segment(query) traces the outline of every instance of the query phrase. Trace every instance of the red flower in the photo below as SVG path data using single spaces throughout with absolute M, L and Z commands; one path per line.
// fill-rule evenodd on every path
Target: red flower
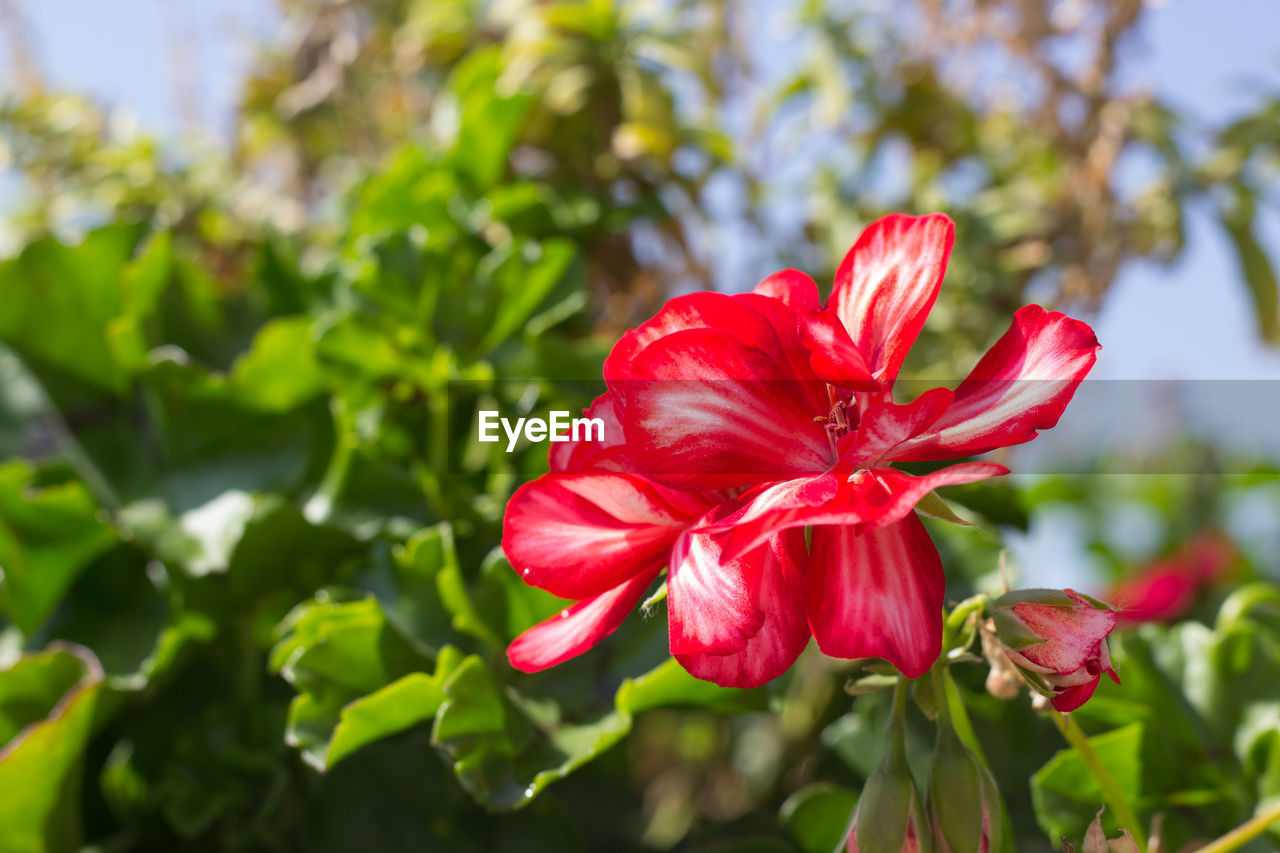
M 1032 589 L 1008 593 L 992 603 L 993 618 L 1005 653 L 1030 684 L 1050 698 L 1054 708 L 1063 712 L 1076 710 L 1091 697 L 1103 672 L 1119 683 L 1111 664 L 1106 638 L 1116 626 L 1118 613 L 1102 602 L 1069 589 L 1061 591 Z
M 1232 544 L 1218 532 L 1204 531 L 1168 557 L 1150 564 L 1113 586 L 1105 595 L 1106 600 L 1114 602 L 1120 608 L 1119 621 L 1122 626 L 1151 621 L 1172 621 L 1183 615 L 1192 607 L 1201 589 L 1218 579 L 1230 565 L 1236 555 Z
M 823 652 L 840 657 L 885 657 L 913 678 L 928 668 L 939 653 L 944 580 L 939 556 L 912 508 L 934 488 L 1006 473 L 1000 465 L 967 462 L 917 477 L 887 466 L 892 461 L 954 459 L 1029 440 L 1055 423 L 1095 358 L 1097 343 L 1087 325 L 1031 305 L 1016 313 L 1013 325 L 956 390 L 932 389 L 906 405 L 892 402 L 892 383 L 935 298 L 952 244 L 953 224 L 943 215 L 920 217 L 890 216 L 868 227 L 841 264 L 829 305 L 822 309 L 814 281 L 793 269 L 774 274 L 749 294 L 700 293 L 671 300 L 658 315 L 618 341 L 603 368 L 610 390 L 590 411 L 607 421 L 605 444 L 552 445 L 551 473 L 519 489 L 507 507 L 502 547 L 525 581 L 578 603 L 515 639 L 507 653 L 513 665 L 528 672 L 553 665 L 584 651 L 616 628 L 666 566 L 671 651 L 692 674 L 727 686 L 756 686 L 786 671 L 813 634 Z M 807 554 L 804 529 L 814 527 Z
M 1098 343 L 1087 325 L 1033 305 L 1017 311 L 1012 326 L 955 391 L 937 387 L 905 405 L 891 402 L 892 383 L 937 294 L 953 241 L 953 223 L 938 214 L 917 218 L 893 214 L 866 229 L 839 267 L 832 296 L 823 310 L 813 280 L 794 269 L 773 275 L 748 295 L 701 293 L 671 300 L 656 317 L 621 339 L 605 363 L 605 377 L 617 399 L 628 448 L 638 471 L 658 483 L 680 490 L 747 489 L 733 509 L 696 529 L 719 535 L 721 560 L 755 559 L 756 549 L 783 531 L 813 527 L 806 578 L 805 618 L 822 652 L 839 657 L 884 657 L 912 678 L 927 670 L 939 653 L 944 579 L 937 551 L 913 511 L 915 503 L 936 487 L 1007 473 L 1000 465 L 967 462 L 917 477 L 889 467 L 889 462 L 959 458 L 1030 440 L 1038 430 L 1053 426 L 1094 361 Z

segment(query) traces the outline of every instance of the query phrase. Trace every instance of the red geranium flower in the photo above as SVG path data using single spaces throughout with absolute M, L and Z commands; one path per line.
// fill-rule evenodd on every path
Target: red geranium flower
M 913 678 L 925 671 L 939 655 L 944 578 L 938 554 L 912 508 L 933 488 L 1007 473 L 999 464 L 957 464 L 918 478 L 887 466 L 894 461 L 947 460 L 1024 442 L 1056 423 L 1079 383 L 1095 362 L 1098 344 L 1088 325 L 1033 305 L 1017 311 L 1013 324 L 955 391 L 937 387 L 905 405 L 892 402 L 891 391 L 898 372 L 936 297 L 954 239 L 951 219 L 937 214 L 918 218 L 895 215 L 877 221 L 862 234 L 838 269 L 831 299 L 823 310 L 813 280 L 794 269 L 773 275 L 749 294 L 734 296 L 705 293 L 674 299 L 652 320 L 622 338 L 605 363 L 605 377 L 618 400 L 628 449 L 637 469 L 656 482 L 678 489 L 749 488 L 733 510 L 702 530 L 722 534 L 722 554 L 730 559 L 747 555 L 781 531 L 813 526 L 806 577 L 808 624 L 822 651 L 838 658 L 883 657 Z
M 953 240 L 953 224 L 946 216 L 894 216 L 869 226 L 843 261 L 825 311 L 813 280 L 793 269 L 774 274 L 749 294 L 700 293 L 671 300 L 656 317 L 621 338 L 603 367 L 610 393 L 595 403 L 591 414 L 611 419 L 607 445 L 552 446 L 552 473 L 519 489 L 508 506 L 502 546 L 525 581 L 579 603 L 516 639 L 508 656 L 522 670 L 542 669 L 578 654 L 615 629 L 666 565 L 671 651 L 692 674 L 731 686 L 756 686 L 785 671 L 813 634 L 823 652 L 840 657 L 885 657 L 912 678 L 927 670 L 939 653 L 944 580 L 939 556 L 912 508 L 934 488 L 1006 473 L 1000 465 L 967 462 L 917 477 L 887 466 L 892 461 L 954 459 L 1025 441 L 1055 423 L 1094 360 L 1098 344 L 1087 325 L 1033 305 L 1016 312 L 1014 324 L 955 391 L 934 388 L 907 405 L 892 402 L 892 384 L 937 295 Z M 807 554 L 803 529 L 814 528 Z

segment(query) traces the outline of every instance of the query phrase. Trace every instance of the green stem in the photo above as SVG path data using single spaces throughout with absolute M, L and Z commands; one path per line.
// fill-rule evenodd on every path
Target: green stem
M 1122 827 L 1129 830 L 1141 853 L 1147 853 L 1147 841 L 1145 832 L 1139 820 L 1115 779 L 1074 719 L 1055 710 L 1050 712 L 1050 716 L 1066 740 L 1081 758 L 1099 785 L 1105 802 Z
M 900 725 L 904 718 L 905 714 L 907 696 L 910 684 L 910 680 L 899 674 L 894 690 L 890 715 L 890 727 L 892 728 L 895 724 Z
M 943 661 L 939 660 L 932 671 L 935 700 L 937 705 L 940 724 L 946 724 L 952 727 L 961 741 L 977 758 L 981 764 L 989 769 L 989 764 L 978 740 L 962 698 Z
M 1229 853 L 1237 850 L 1249 841 L 1261 835 L 1271 826 L 1280 820 L 1280 801 L 1276 801 L 1271 807 L 1215 841 L 1199 849 L 1199 853 Z
M 943 642 L 943 650 L 944 654 L 952 649 L 958 636 L 965 627 L 968 618 L 973 612 L 982 610 L 986 606 L 988 599 L 987 594 L 977 594 L 958 604 L 952 612 L 948 614 L 944 623 Z

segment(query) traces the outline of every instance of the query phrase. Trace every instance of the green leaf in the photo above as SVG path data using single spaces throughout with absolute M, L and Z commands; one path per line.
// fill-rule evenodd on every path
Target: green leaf
M 807 786 L 792 794 L 781 807 L 780 818 L 804 853 L 830 853 L 838 848 L 849 825 L 858 800 L 857 793 L 848 789 L 824 783 L 820 783 Z
M 217 627 L 209 615 L 174 602 L 170 594 L 173 579 L 168 570 L 132 543 L 119 543 L 79 576 L 54 612 L 27 644 L 42 645 L 61 639 L 92 649 L 104 670 L 107 686 L 115 691 L 140 690 L 172 670 L 192 644 L 206 642 L 215 636 Z
M 323 374 L 315 355 L 312 333 L 313 321 L 308 317 L 283 317 L 272 320 L 259 331 L 250 350 L 236 361 L 230 379 L 241 400 L 256 408 L 282 412 L 295 408 L 319 393 L 322 387 Z
M 494 349 L 522 327 L 570 272 L 578 258 L 577 250 L 569 240 L 553 239 L 529 246 L 537 249 L 537 257 L 531 266 L 520 265 L 503 271 L 498 276 L 501 293 L 496 296 L 497 309 L 492 322 L 480 345 L 482 352 Z M 581 288 L 574 287 L 566 298 L 574 298 Z
M 528 113 L 534 102 L 531 96 L 519 93 L 503 94 L 497 83 L 502 71 L 502 55 L 499 46 L 473 50 L 454 70 L 445 88 L 457 100 L 458 110 L 457 134 L 452 149 L 452 157 L 458 168 L 480 187 L 491 186 L 505 172 L 508 157 Z
M 944 499 L 939 496 L 936 491 L 931 491 L 917 502 L 915 509 L 927 516 L 962 526 L 972 526 L 972 522 L 967 521 L 954 512 Z
M 974 511 L 995 525 L 1012 526 L 1024 531 L 1028 529 L 1030 522 L 1023 492 L 1005 483 L 988 481 L 980 483 L 955 485 L 947 487 L 947 500 Z
M 80 785 L 85 747 L 91 732 L 103 673 L 88 650 L 67 646 L 22 658 L 12 667 L 0 672 L 0 792 L 0 848 L 10 853 L 69 853 L 80 848 Z
M 630 732 L 634 715 L 657 707 L 690 706 L 730 713 L 764 708 L 765 696 L 763 690 L 732 690 L 693 678 L 673 658 L 643 676 L 623 682 L 615 695 L 615 708 L 586 723 L 567 723 L 559 719 L 559 709 L 549 703 L 535 703 L 510 689 L 504 691 L 478 656 L 468 657 L 444 686 L 447 700 L 441 707 L 433 730 L 433 742 L 453 759 L 455 772 L 462 785 L 486 807 L 497 810 L 518 809 L 528 804 L 546 787 L 611 749 Z
M 447 646 L 437 656 L 434 675 L 424 674 L 432 668 L 431 655 L 400 633 L 387 619 L 376 599 L 348 602 L 315 600 L 298 606 L 282 626 L 283 637 L 272 650 L 269 664 L 300 692 L 290 705 L 285 737 L 317 769 L 324 770 L 368 743 L 433 717 L 443 698 L 442 682 L 457 666 L 460 654 Z
M 463 787 L 485 806 L 497 810 L 516 809 L 528 804 L 541 790 L 617 744 L 630 731 L 631 715 L 620 710 L 608 712 L 592 723 L 579 725 L 557 725 L 539 732 L 530 719 L 500 689 L 480 658 L 473 656 L 466 659 L 445 686 L 446 700 L 437 716 L 431 741 L 453 759 L 454 771 Z
M 142 366 L 149 346 L 146 326 L 151 317 L 156 313 L 161 296 L 172 278 L 173 266 L 173 247 L 170 232 L 160 232 L 139 249 L 137 256 L 123 267 L 119 281 L 121 314 L 110 321 L 107 327 L 108 342 L 117 363 L 124 369 L 130 372 Z
M 400 625 L 416 638 L 432 645 L 442 645 L 450 640 L 455 632 L 469 635 L 496 649 L 506 645 L 481 615 L 470 594 L 458 563 L 451 525 L 444 523 L 418 531 L 394 552 L 395 572 L 395 590 L 385 589 L 382 594 L 390 612 Z
M 615 702 L 618 708 L 632 714 L 660 707 L 696 707 L 727 713 L 762 710 L 767 706 L 767 696 L 763 689 L 742 689 L 724 688 L 691 675 L 672 657 L 642 676 L 624 681 L 617 692 Z
M 114 530 L 100 519 L 97 505 L 84 486 L 76 482 L 40 487 L 32 485 L 33 471 L 26 463 L 14 461 L 0 467 L 0 598 L 13 621 L 26 633 L 34 631 L 48 616 L 79 573 L 116 541 Z
M 572 603 L 525 583 L 510 565 L 500 548 L 495 548 L 486 558 L 481 567 L 479 580 L 473 593 L 475 604 L 479 611 L 489 615 L 489 621 L 499 627 L 503 642 L 512 640 L 523 631 L 569 607 Z M 652 602 L 645 602 L 644 607 L 650 606 Z
M 124 392 L 129 377 L 117 359 L 110 331 L 112 322 L 123 315 L 121 278 L 139 237 L 136 226 L 116 224 L 93 231 L 77 246 L 68 246 L 50 237 L 28 244 L 17 257 L 0 265 L 0 302 L 6 307 L 0 313 L 0 339 L 13 345 L 25 358 L 59 370 L 91 386 L 114 393 Z
M 442 685 L 462 661 L 462 654 L 451 647 L 445 647 L 438 655 L 435 674 L 415 673 L 403 677 L 383 688 L 342 708 L 339 721 L 332 734 L 325 763 L 326 769 L 333 766 L 365 745 L 434 718 L 446 696 Z
M 271 652 L 270 665 L 294 685 L 306 689 L 318 684 L 341 687 L 360 694 L 373 692 L 395 679 L 431 666 L 430 655 L 414 645 L 387 622 L 379 604 L 372 599 L 341 603 L 318 599 L 298 606 L 284 624 L 285 635 Z
M 1073 750 L 1067 749 L 1059 752 L 1031 778 L 1032 798 L 1039 824 L 1051 839 L 1083 837 L 1103 800 L 1100 788 L 1085 764 Z M 1089 742 L 1113 776 L 1120 790 L 1131 804 L 1141 801 L 1143 724 L 1135 723 L 1119 729 L 1089 738 Z M 1109 832 L 1115 834 L 1115 824 L 1105 822 Z
M 1236 204 L 1236 209 L 1222 214 L 1221 222 L 1235 250 L 1242 274 L 1254 307 L 1254 312 L 1259 334 L 1269 343 L 1280 343 L 1280 288 L 1274 268 L 1267 254 L 1253 233 L 1253 223 L 1252 202 Z

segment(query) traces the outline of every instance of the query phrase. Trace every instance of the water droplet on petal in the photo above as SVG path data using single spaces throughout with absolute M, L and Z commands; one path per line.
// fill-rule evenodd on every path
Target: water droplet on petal
M 530 573 L 531 571 L 528 567 L 521 572 L 522 577 L 527 577 Z
M 570 613 L 571 612 L 567 609 L 563 609 L 560 614 L 561 618 L 565 618 L 569 617 Z

